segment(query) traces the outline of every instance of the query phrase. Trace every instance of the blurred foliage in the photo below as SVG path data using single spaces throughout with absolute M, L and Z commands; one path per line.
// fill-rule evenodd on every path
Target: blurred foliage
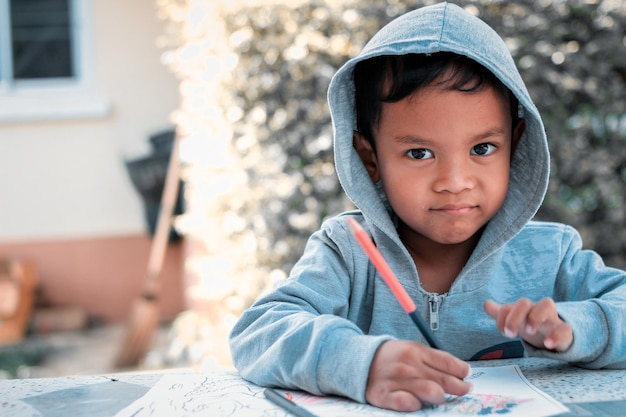
M 231 46 L 239 56 L 232 87 L 233 103 L 227 114 L 235 127 L 235 145 L 242 155 L 250 178 L 251 192 L 260 190 L 257 205 L 246 208 L 259 214 L 251 217 L 250 226 L 262 238 L 259 248 L 259 261 L 267 266 L 288 271 L 300 255 L 306 240 L 326 216 L 332 215 L 350 206 L 341 189 L 333 169 L 331 122 L 326 101 L 328 83 L 336 69 L 358 52 L 372 35 L 387 22 L 403 13 L 433 1 L 399 1 L 375 2 L 355 0 L 331 3 L 314 0 L 292 6 L 278 5 L 249 8 L 226 17 Z M 456 2 L 491 25 L 506 41 L 545 123 L 552 155 L 552 176 L 549 192 L 537 218 L 568 223 L 580 230 L 586 247 L 597 250 L 609 265 L 626 268 L 626 2 L 615 0 L 523 0 L 515 2 L 478 0 Z
M 40 364 L 45 356 L 49 352 L 49 347 L 37 339 L 30 339 L 21 343 L 0 345 L 0 378 L 16 378 L 20 376 L 20 371 Z

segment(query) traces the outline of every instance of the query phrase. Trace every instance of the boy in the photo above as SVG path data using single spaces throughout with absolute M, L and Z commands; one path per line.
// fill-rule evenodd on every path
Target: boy
M 245 311 L 231 334 L 232 359 L 242 376 L 258 384 L 305 390 L 315 394 L 336 394 L 398 411 L 416 411 L 425 403 L 442 403 L 445 394 L 462 395 L 469 391 L 467 360 L 529 356 L 555 358 L 588 368 L 626 368 L 626 272 L 604 266 L 597 254 L 582 249 L 579 234 L 566 225 L 531 221 L 545 194 L 549 175 L 549 156 L 543 124 L 503 41 L 489 26 L 456 6 L 444 3 L 410 12 L 394 20 L 375 35 L 359 56 L 347 62 L 335 75 L 327 92 L 334 126 L 336 168 L 343 188 L 359 209 L 326 221 L 312 237 L 288 279 Z M 443 350 L 429 348 L 351 234 L 346 218 L 351 216 L 364 226 L 436 335 Z

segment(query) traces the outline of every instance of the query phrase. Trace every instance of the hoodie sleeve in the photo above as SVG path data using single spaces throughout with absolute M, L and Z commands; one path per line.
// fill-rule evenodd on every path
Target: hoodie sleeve
M 534 348 L 526 343 L 525 345 L 530 356 L 541 356 L 563 360 L 585 368 L 611 368 L 626 369 L 626 272 L 605 266 L 600 256 L 593 251 L 583 250 L 580 235 L 572 228 L 568 226 L 564 231 L 562 242 L 563 257 L 556 281 L 555 296 L 558 312 L 561 318 L 572 326 L 574 338 L 573 344 L 566 352 L 556 353 Z
M 245 379 L 259 385 L 303 390 L 316 395 L 341 395 L 365 403 L 365 390 L 371 362 L 377 349 L 390 336 L 367 336 L 348 316 L 354 291 L 352 285 L 354 277 L 365 272 L 356 270 L 351 253 L 351 245 L 338 245 L 336 241 L 350 238 L 346 229 L 337 225 L 333 228 L 326 227 L 312 235 L 308 242 L 303 255 L 294 268 L 290 277 L 244 312 L 234 327 L 230 337 L 230 347 L 234 365 Z

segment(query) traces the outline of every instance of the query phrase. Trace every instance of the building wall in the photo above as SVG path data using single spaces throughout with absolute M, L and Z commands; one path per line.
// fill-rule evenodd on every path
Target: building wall
M 36 298 L 40 307 L 79 307 L 92 318 L 109 322 L 118 322 L 126 319 L 134 301 L 141 293 L 143 280 L 145 278 L 151 240 L 146 234 L 134 234 L 91 238 L 76 238 L 64 240 L 52 240 L 12 243 L 0 243 L 0 254 L 11 259 L 26 260 L 34 264 L 37 269 L 38 281 Z M 157 297 L 161 319 L 165 321 L 172 320 L 183 308 L 182 274 L 185 242 L 180 242 L 169 246 L 160 278 L 160 295 Z
M 93 79 L 93 91 L 111 104 L 111 111 L 104 117 L 70 120 L 25 121 L 0 124 L 0 232 L 0 256 L 29 258 L 36 263 L 43 297 L 52 303 L 82 305 L 91 313 L 110 320 L 124 318 L 133 296 L 138 295 L 145 272 L 150 243 L 143 212 L 143 202 L 129 180 L 124 161 L 149 151 L 148 136 L 172 126 L 169 115 L 179 106 L 177 78 L 161 63 L 162 50 L 156 45 L 164 24 L 158 20 L 154 0 L 93 0 L 91 7 Z M 176 247 L 168 255 L 166 268 L 168 275 L 165 317 L 182 309 L 182 251 Z

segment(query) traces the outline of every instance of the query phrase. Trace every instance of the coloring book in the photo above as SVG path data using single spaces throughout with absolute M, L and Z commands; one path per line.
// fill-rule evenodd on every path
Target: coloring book
M 355 402 L 344 398 L 328 396 L 324 397 L 314 396 L 300 391 L 277 390 L 315 415 L 322 417 L 375 416 L 379 417 L 412 416 L 433 417 L 456 416 L 465 417 L 474 416 L 541 417 L 557 415 L 569 411 L 565 406 L 534 386 L 525 378 L 517 365 L 506 366 L 473 368 L 472 375 L 466 379 L 473 383 L 473 389 L 469 394 L 459 397 L 451 396 L 441 405 L 427 407 L 414 413 L 399 413 Z M 264 397 L 263 388 L 245 381 L 233 370 L 221 370 L 208 372 L 164 375 L 144 396 L 121 411 L 115 417 L 187 416 L 236 417 L 243 416 L 282 417 L 291 416 L 288 412 L 270 402 Z

